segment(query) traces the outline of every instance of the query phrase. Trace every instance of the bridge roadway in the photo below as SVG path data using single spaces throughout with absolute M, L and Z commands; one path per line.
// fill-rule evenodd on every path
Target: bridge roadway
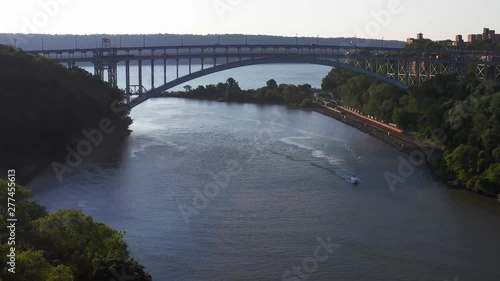
M 188 55 L 191 50 L 200 50 L 204 53 L 204 50 L 239 49 L 248 49 L 252 50 L 257 49 L 265 50 L 272 49 L 298 50 L 313 49 L 318 54 L 317 50 L 327 53 L 337 53 L 340 51 L 351 50 L 366 51 L 371 52 L 376 51 L 385 53 L 406 51 L 415 53 L 438 54 L 446 54 L 452 56 L 494 56 L 499 57 L 500 53 L 477 50 L 450 50 L 446 51 L 438 50 L 406 50 L 399 48 L 375 47 L 350 46 L 330 45 L 289 45 L 256 44 L 252 45 L 187 45 L 134 47 L 91 48 L 66 49 L 52 50 L 30 50 L 25 52 L 32 54 L 38 54 L 52 59 L 65 58 L 70 58 L 75 57 L 74 54 L 80 54 L 80 58 L 85 59 L 92 58 L 92 54 L 103 51 L 116 52 L 117 55 L 128 55 L 131 53 L 141 53 L 148 50 L 152 54 L 158 51 L 163 51 L 163 54 L 171 53 L 170 51 L 188 50 Z M 90 56 L 85 55 L 88 53 L 91 54 Z M 53 54 L 57 57 L 52 58 Z
M 117 66 L 120 62 L 126 65 L 126 85 L 127 101 L 132 108 L 153 96 L 181 84 L 197 78 L 217 72 L 239 67 L 258 64 L 281 63 L 302 63 L 322 65 L 346 69 L 371 76 L 405 90 L 410 86 L 419 84 L 439 74 L 448 74 L 455 73 L 460 77 L 464 77 L 467 67 L 475 66 L 478 79 L 496 79 L 500 77 L 500 54 L 490 52 L 467 50 L 441 51 L 349 46 L 301 45 L 203 45 L 181 46 L 131 47 L 116 48 L 108 47 L 100 48 L 27 51 L 31 54 L 43 56 L 54 61 L 67 64 L 71 67 L 84 63 L 94 63 L 95 74 L 106 80 L 103 74 L 108 73 L 108 83 L 117 86 Z M 142 85 L 142 66 L 144 61 L 150 61 L 152 88 L 149 92 Z M 155 88 L 155 61 L 163 61 L 163 85 Z M 167 61 L 175 61 L 177 69 L 177 74 L 173 81 L 167 82 Z M 137 62 L 139 85 L 130 85 L 130 71 L 131 63 Z M 179 76 L 179 65 L 181 61 L 187 62 L 189 66 L 189 74 L 182 77 Z M 194 61 L 201 62 L 201 70 L 193 73 L 190 69 Z M 132 101 L 132 88 L 137 88 L 140 97 Z

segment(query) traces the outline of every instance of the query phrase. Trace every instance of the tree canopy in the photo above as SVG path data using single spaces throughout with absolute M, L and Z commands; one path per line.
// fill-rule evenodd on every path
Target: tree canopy
M 48 215 L 45 208 L 31 201 L 32 193 L 21 186 L 17 186 L 15 194 L 16 204 L 16 216 L 18 220 L 16 227 L 16 274 L 7 271 L 7 256 L 10 246 L 5 236 L 0 239 L 0 262 L 0 276 L 1 280 L 26 281 L 107 281 L 125 272 L 131 281 L 151 281 L 151 276 L 144 271 L 144 267 L 129 257 L 123 231 L 115 230 L 101 223 L 96 222 L 89 216 L 75 210 L 62 210 Z M 6 205 L 8 185 L 6 181 L 0 180 L 0 210 L 8 210 Z M 0 220 L 1 227 L 6 227 L 6 215 L 1 215 Z
M 218 100 L 222 99 L 229 102 L 255 103 L 260 104 L 283 104 L 307 107 L 313 106 L 312 102 L 308 102 L 313 98 L 313 90 L 310 84 L 306 84 L 297 86 L 284 84 L 279 85 L 274 79 L 268 80 L 265 87 L 253 90 L 242 90 L 237 81 L 233 78 L 228 78 L 225 83 L 219 83 L 216 85 L 199 86 L 198 88 L 183 92 L 175 92 L 171 94 L 177 97 L 197 99 Z
M 474 74 L 469 72 L 465 80 L 460 80 L 454 75 L 439 75 L 417 86 L 411 87 L 408 93 L 402 92 L 387 84 L 379 82 L 372 78 L 344 70 L 334 69 L 324 78 L 322 86 L 324 91 L 329 91 L 339 96 L 345 105 L 355 108 L 364 114 L 374 116 L 383 121 L 393 123 L 424 140 L 431 140 L 433 130 L 438 129 L 445 131 L 446 140 L 439 144 L 446 148 L 443 156 L 435 165 L 443 177 L 451 177 L 459 180 L 469 189 L 491 195 L 500 194 L 500 89 L 498 81 L 477 81 Z
M 64 148 L 75 140 L 81 137 L 84 129 L 98 129 L 101 120 L 108 118 L 116 128 L 113 134 L 123 136 L 129 135 L 129 125 L 133 122 L 129 116 L 129 109 L 124 104 L 124 95 L 123 91 L 104 82 L 99 78 L 79 68 L 67 68 L 57 63 L 40 56 L 32 56 L 10 46 L 0 45 L 0 84 L 3 88 L 0 92 L 0 127 L 8 133 L 8 137 L 0 138 L 0 145 L 5 151 L 0 160 L 0 167 L 7 168 L 16 168 L 20 171 L 28 171 L 27 167 L 34 164 L 39 166 L 42 159 L 49 163 L 57 159 L 58 155 L 65 152 Z M 20 174 L 20 181 L 27 182 L 28 178 Z

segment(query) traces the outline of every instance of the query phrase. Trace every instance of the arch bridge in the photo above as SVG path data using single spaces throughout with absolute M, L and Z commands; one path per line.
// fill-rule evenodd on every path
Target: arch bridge
M 282 63 L 296 63 L 313 64 L 345 69 L 370 76 L 405 90 L 411 86 L 420 84 L 439 74 L 454 74 L 463 78 L 469 68 L 474 67 L 476 76 L 480 80 L 500 78 L 500 54 L 481 51 L 458 51 L 408 50 L 393 48 L 385 48 L 350 46 L 304 45 L 218 45 L 163 46 L 143 47 L 112 47 L 109 40 L 103 39 L 103 44 L 101 48 L 27 51 L 27 53 L 43 56 L 47 58 L 72 67 L 84 63 L 94 64 L 94 74 L 116 87 L 118 79 L 117 70 L 118 64 L 125 64 L 125 90 L 127 103 L 132 108 L 151 98 L 188 81 L 221 71 L 252 65 Z M 143 84 L 143 66 L 145 62 L 151 66 L 151 89 L 146 89 Z M 159 62 L 163 64 L 163 84 L 155 85 L 155 66 Z M 131 85 L 130 76 L 131 67 L 138 67 L 138 85 Z M 177 73 L 170 79 L 167 75 L 167 67 L 173 67 L 168 62 L 173 62 Z M 180 76 L 179 64 L 188 64 L 188 74 Z M 193 71 L 193 65 L 201 65 L 201 69 Z

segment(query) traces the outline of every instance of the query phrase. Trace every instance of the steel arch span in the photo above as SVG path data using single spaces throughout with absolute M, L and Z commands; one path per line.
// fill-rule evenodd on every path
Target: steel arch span
M 287 63 L 306 64 L 313 64 L 348 70 L 358 73 L 367 75 L 387 83 L 407 92 L 410 87 L 403 83 L 382 74 L 363 68 L 340 62 L 329 60 L 312 58 L 292 57 L 276 57 L 274 58 L 269 58 L 249 59 L 236 62 L 232 62 L 208 68 L 192 73 L 169 82 L 146 93 L 133 100 L 129 104 L 130 108 L 133 108 L 150 99 L 170 89 L 195 79 L 212 74 L 223 71 L 247 66 L 267 64 L 283 64 Z

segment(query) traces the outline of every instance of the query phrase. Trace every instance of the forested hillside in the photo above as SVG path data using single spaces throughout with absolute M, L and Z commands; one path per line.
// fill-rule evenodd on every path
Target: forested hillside
M 472 190 L 490 195 L 500 194 L 500 87 L 498 81 L 478 81 L 472 73 L 468 74 L 465 80 L 459 81 L 456 76 L 437 76 L 419 86 L 411 87 L 409 93 L 402 92 L 391 86 L 378 81 L 372 78 L 343 70 L 334 69 L 324 78 L 322 87 L 324 91 L 331 91 L 338 95 L 345 105 L 358 109 L 364 114 L 373 116 L 388 123 L 395 123 L 409 134 L 413 134 L 423 140 L 432 140 L 432 133 L 436 128 L 445 131 L 445 141 L 439 144 L 445 146 L 445 154 L 440 160 L 433 163 L 438 173 L 444 178 L 458 179 L 463 185 Z
M 129 134 L 128 126 L 133 122 L 128 115 L 128 108 L 122 106 L 123 94 L 121 90 L 112 87 L 80 68 L 68 69 L 57 63 L 48 60 L 42 57 L 33 57 L 9 46 L 0 46 L 0 127 L 4 133 L 0 141 L 2 156 L 0 160 L 0 167 L 7 169 L 18 169 L 19 173 L 27 172 L 43 162 L 52 161 L 64 152 L 64 148 L 82 135 L 82 129 L 97 129 L 103 119 L 109 119 L 113 125 L 115 135 L 125 136 Z M 25 182 L 31 178 L 28 174 L 19 178 Z

